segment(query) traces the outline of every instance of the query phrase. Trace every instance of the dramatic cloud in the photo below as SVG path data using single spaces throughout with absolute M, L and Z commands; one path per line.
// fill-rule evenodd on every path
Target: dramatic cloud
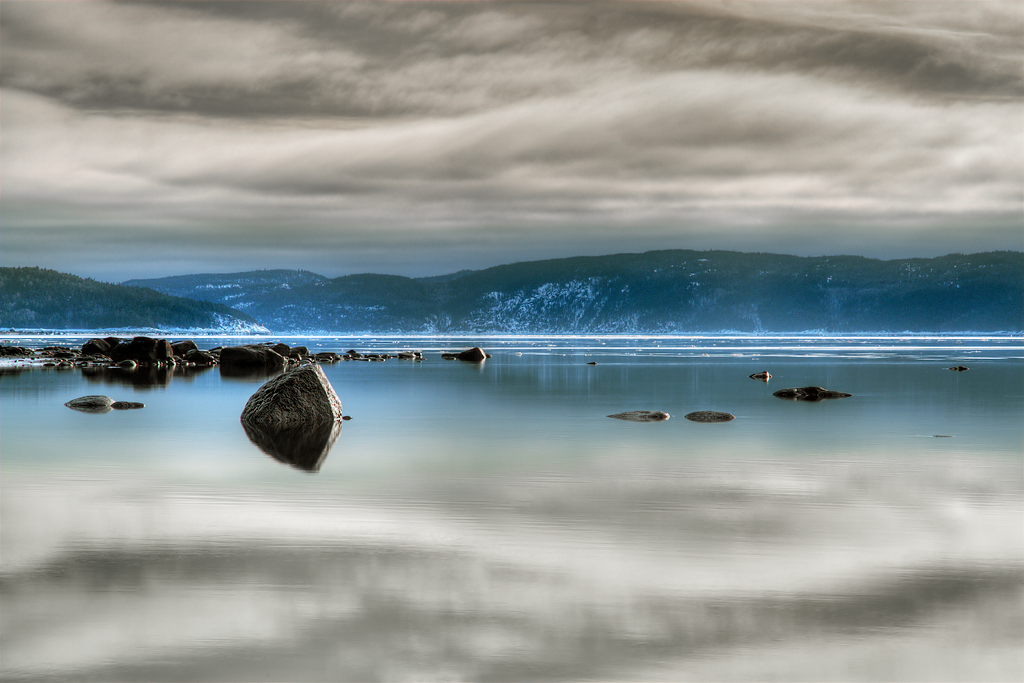
M 1024 10 L 1016 3 L 965 2 L 819 3 L 367 3 L 301 2 L 34 3 L 6 0 L 0 8 L 3 146 L 1 159 L 4 265 L 43 265 L 112 279 L 200 270 L 303 267 L 330 275 L 359 271 L 428 274 L 531 258 L 666 248 L 720 248 L 812 254 L 850 252 L 887 257 L 1020 247 L 1024 178 Z

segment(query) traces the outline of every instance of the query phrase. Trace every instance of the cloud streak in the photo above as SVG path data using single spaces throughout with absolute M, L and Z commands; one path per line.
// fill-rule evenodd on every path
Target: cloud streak
M 425 274 L 548 256 L 679 247 L 905 256 L 1019 246 L 1024 158 L 1021 126 L 1024 11 L 1014 3 L 602 3 L 598 4 L 410 3 L 3 3 L 2 71 L 4 259 L 111 276 L 165 274 L 183 266 L 213 270 L 274 266 L 305 267 L 331 275 L 364 270 Z M 97 250 L 105 246 L 150 256 L 120 269 Z M 199 240 L 208 253 L 188 259 L 182 240 Z M 62 253 L 53 243 L 79 244 L 76 253 Z

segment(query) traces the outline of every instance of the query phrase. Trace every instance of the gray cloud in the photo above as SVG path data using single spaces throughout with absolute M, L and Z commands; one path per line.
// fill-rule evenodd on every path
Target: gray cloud
M 210 262 L 308 267 L 327 260 L 321 247 L 347 251 L 326 274 L 372 269 L 422 274 L 542 256 L 688 246 L 825 253 L 842 248 L 880 256 L 1019 247 L 1024 158 L 1021 127 L 1024 10 L 1016 3 L 429 3 L 288 3 L 284 2 L 34 3 L 14 1 L 1 7 L 4 263 L 69 263 L 59 244 L 176 249 L 185 234 L 210 246 Z M 58 233 L 58 246 L 35 251 Z

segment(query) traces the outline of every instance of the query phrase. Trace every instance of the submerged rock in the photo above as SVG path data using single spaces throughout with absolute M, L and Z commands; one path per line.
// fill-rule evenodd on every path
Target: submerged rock
M 145 407 L 145 404 L 140 402 L 120 401 L 115 401 L 109 407 L 115 410 L 124 410 L 141 409 Z
M 735 416 L 730 413 L 717 411 L 696 411 L 683 416 L 688 420 L 696 422 L 709 423 L 727 422 L 735 419 Z
M 269 380 L 251 396 L 242 413 L 241 419 L 244 424 L 273 428 L 307 427 L 339 421 L 342 416 L 342 403 L 319 365 L 309 364 L 292 370 Z
M 825 399 L 834 399 L 838 398 L 851 397 L 852 394 L 836 391 L 827 390 L 821 387 L 802 387 L 800 388 L 789 388 L 776 391 L 772 395 L 779 398 L 791 400 L 817 401 Z
M 110 411 L 112 406 L 115 402 L 111 397 L 99 395 L 90 395 L 77 398 L 67 402 L 63 405 L 70 408 L 81 412 L 96 413 L 105 413 Z
M 655 422 L 667 420 L 671 417 L 668 413 L 660 411 L 638 410 L 636 411 L 630 411 L 609 415 L 607 417 L 621 420 L 637 422 Z

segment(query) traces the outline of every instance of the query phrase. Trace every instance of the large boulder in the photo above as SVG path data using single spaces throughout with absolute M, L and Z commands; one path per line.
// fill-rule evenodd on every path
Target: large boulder
M 335 422 L 342 420 L 342 404 L 320 366 L 315 364 L 302 366 L 270 379 L 251 396 L 240 417 L 243 424 L 272 429 L 287 429 Z
M 154 364 L 173 360 L 174 353 L 169 342 L 164 339 L 156 339 L 142 336 L 138 336 L 129 341 L 123 341 L 111 348 L 108 355 L 116 363 L 126 360 L 132 360 L 139 364 Z
M 287 364 L 285 357 L 266 346 L 252 345 L 243 345 L 223 348 L 220 353 L 220 364 L 222 370 L 261 370 L 274 371 L 283 369 Z

